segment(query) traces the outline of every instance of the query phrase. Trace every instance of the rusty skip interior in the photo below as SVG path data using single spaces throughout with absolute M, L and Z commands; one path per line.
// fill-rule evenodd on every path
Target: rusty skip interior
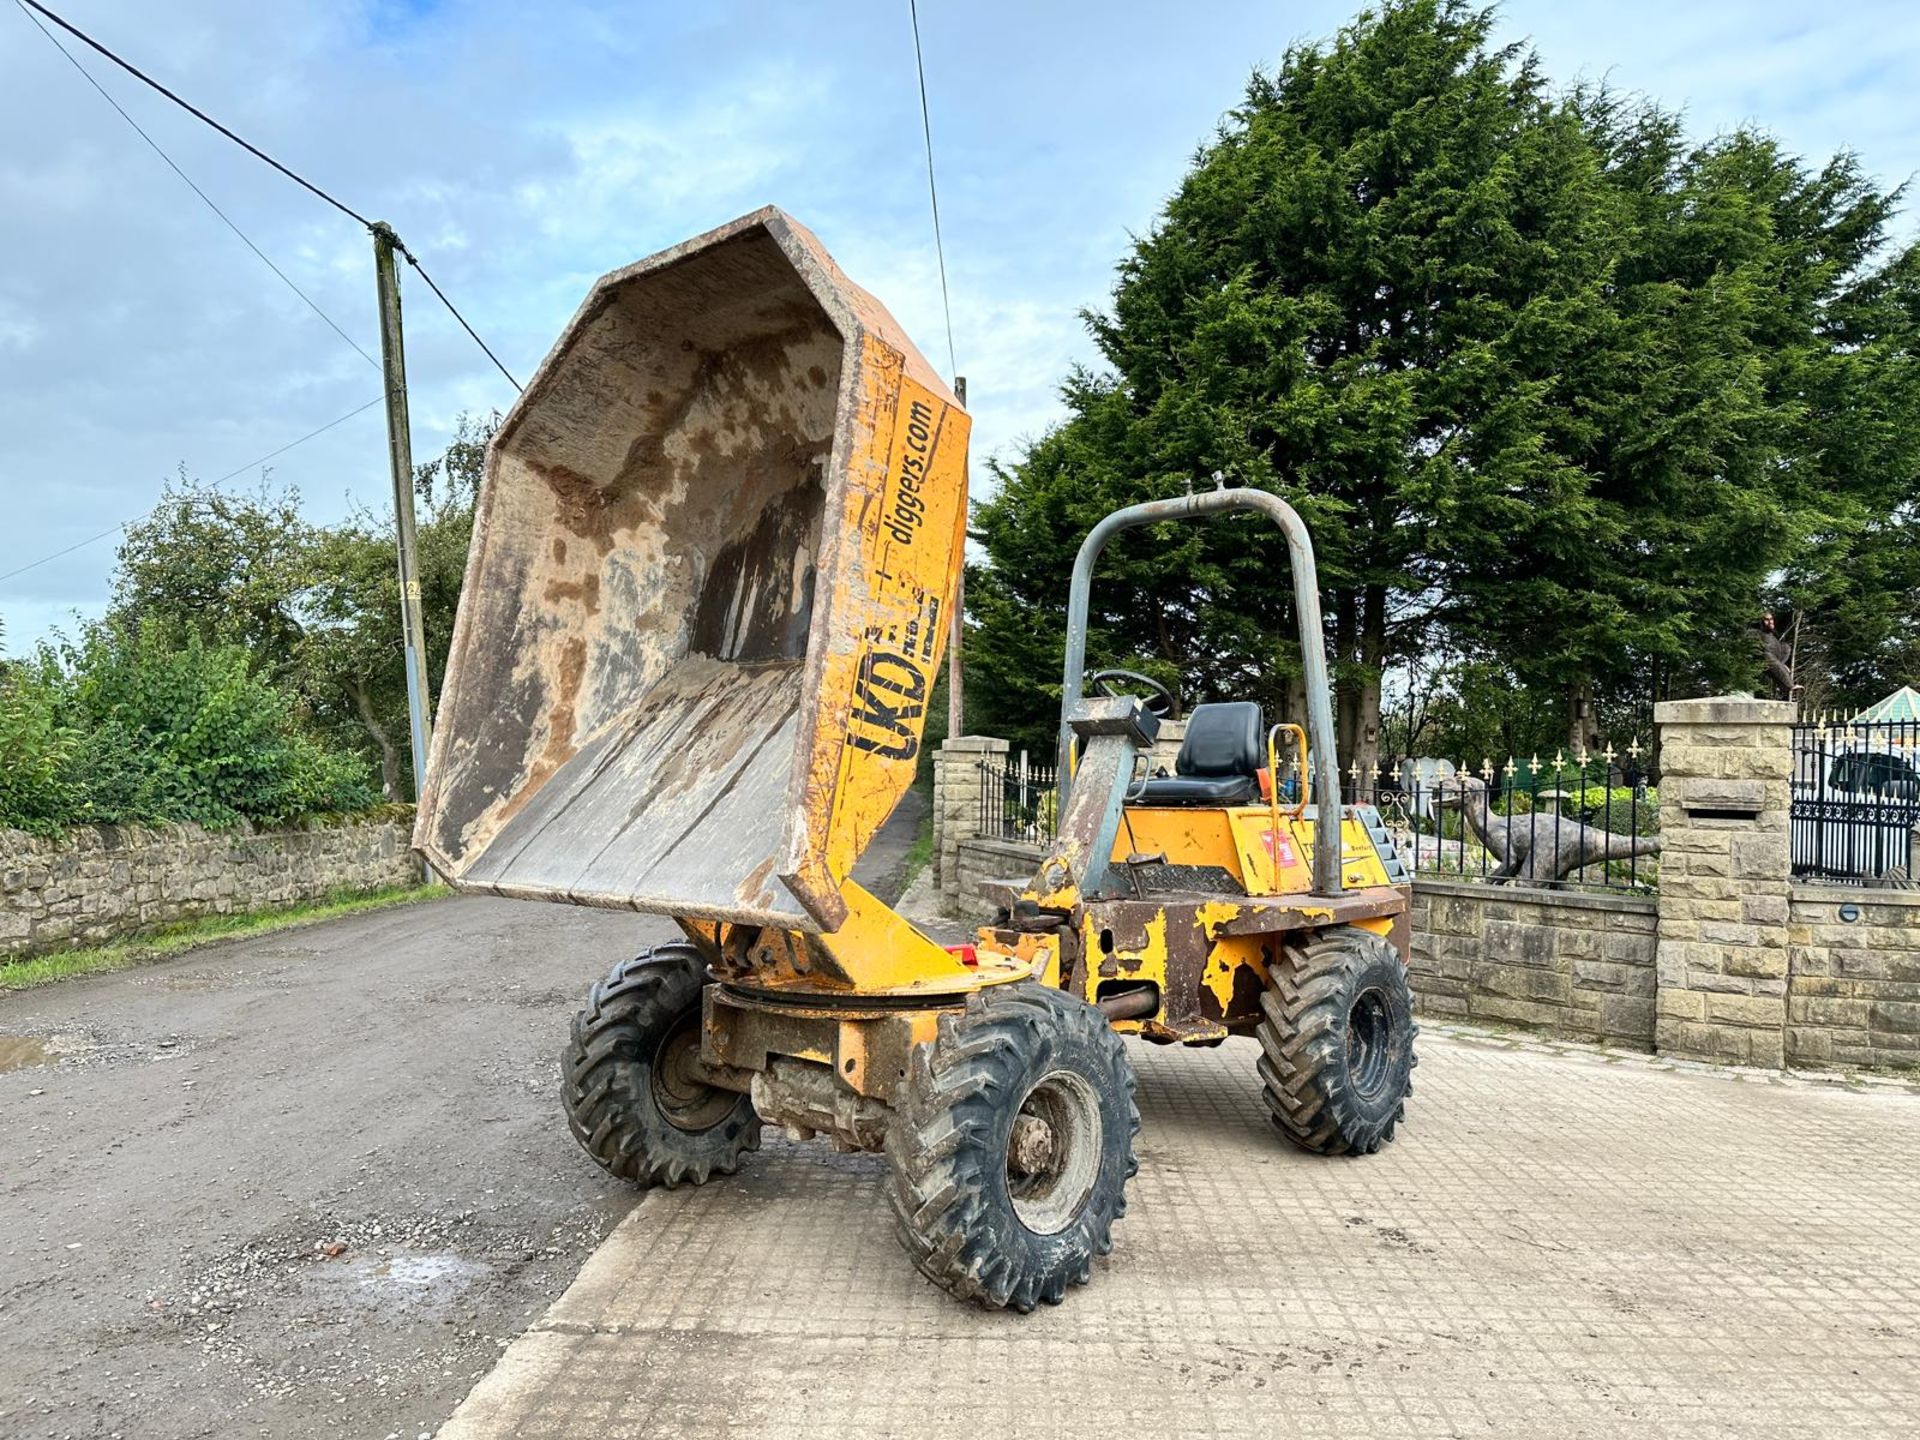
M 423 832 L 437 864 L 468 889 L 693 915 L 800 914 L 776 875 L 788 848 L 788 793 L 802 749 L 802 696 L 834 453 L 846 340 L 767 228 L 750 228 L 653 268 L 620 273 L 595 292 L 494 444 L 452 668 L 457 669 Z

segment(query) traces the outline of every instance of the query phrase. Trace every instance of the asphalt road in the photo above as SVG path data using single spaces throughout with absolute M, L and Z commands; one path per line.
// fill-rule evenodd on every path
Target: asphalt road
M 588 985 L 618 959 L 675 931 L 650 917 L 498 900 L 447 900 L 326 923 L 0 999 L 0 1434 L 7 1437 L 402 1436 L 434 1431 L 512 1339 L 547 1308 L 637 1197 L 581 1156 L 559 1116 L 557 1059 L 568 1019 Z M 862 879 L 890 896 L 920 809 L 910 801 L 862 862 Z

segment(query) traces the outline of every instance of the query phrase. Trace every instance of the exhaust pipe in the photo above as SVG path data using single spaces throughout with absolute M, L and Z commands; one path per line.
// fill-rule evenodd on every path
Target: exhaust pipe
M 1151 983 L 1146 983 L 1102 995 L 1096 1001 L 1096 1006 L 1109 1021 L 1143 1018 L 1157 1013 L 1161 1007 L 1159 986 Z

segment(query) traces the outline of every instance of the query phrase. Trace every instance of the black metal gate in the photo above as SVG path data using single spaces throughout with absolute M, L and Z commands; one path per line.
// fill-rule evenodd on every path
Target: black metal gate
M 1793 874 L 1839 882 L 1864 883 L 1899 872 L 1911 876 L 1915 826 L 1920 824 L 1920 721 L 1805 723 L 1795 726 L 1790 827 Z

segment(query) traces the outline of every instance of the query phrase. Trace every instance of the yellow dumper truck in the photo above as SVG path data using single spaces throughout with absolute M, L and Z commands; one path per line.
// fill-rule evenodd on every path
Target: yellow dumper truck
M 456 890 L 669 915 L 684 937 L 624 962 L 591 990 L 563 1053 L 565 1114 L 582 1147 L 610 1173 L 639 1185 L 697 1183 L 734 1170 L 768 1123 L 888 1156 L 897 1233 L 923 1274 L 958 1297 L 1027 1311 L 1087 1280 L 1123 1209 L 1139 1122 L 1124 1035 L 1191 1046 L 1256 1035 L 1259 1079 L 1281 1135 L 1322 1154 L 1369 1153 L 1391 1139 L 1410 1091 L 1414 1031 L 1406 973 L 1408 878 L 1376 814 L 1341 802 L 1311 543 L 1294 510 L 1266 492 L 1221 488 L 1116 512 L 1090 534 L 1069 583 L 1057 839 L 972 945 L 943 947 L 851 879 L 853 864 L 912 781 L 962 565 L 969 416 L 884 308 L 843 274 L 808 230 L 769 208 L 606 276 L 596 285 L 491 444 L 415 845 Z M 1120 528 L 1247 509 L 1278 524 L 1291 568 L 1308 670 L 1306 724 L 1269 726 L 1252 702 L 1196 706 L 1173 775 L 1145 776 L 1146 758 L 1172 697 L 1143 676 L 1084 669 L 1089 588 L 1100 547 Z M 1302 777 L 1299 800 L 1282 800 L 1282 761 Z

